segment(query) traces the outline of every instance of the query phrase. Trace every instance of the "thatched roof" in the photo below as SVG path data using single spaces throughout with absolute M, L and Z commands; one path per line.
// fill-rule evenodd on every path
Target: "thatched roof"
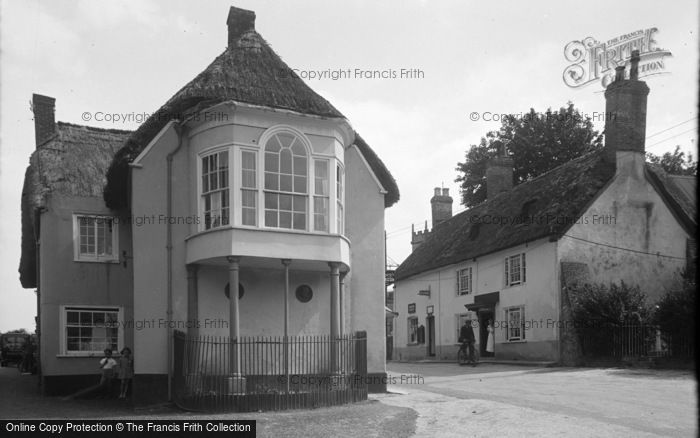
M 615 175 L 615 164 L 605 161 L 603 151 L 596 151 L 570 161 L 530 181 L 523 183 L 449 219 L 435 226 L 426 239 L 396 270 L 395 279 L 400 280 L 422 272 L 460 262 L 552 235 L 558 235 L 570 227 L 603 187 Z M 498 224 L 485 222 L 493 218 L 504 218 L 515 223 Z M 535 219 L 528 221 L 526 216 Z
M 172 119 L 180 119 L 224 101 L 233 101 L 292 111 L 299 113 L 330 118 L 345 118 L 342 114 L 327 101 L 315 92 L 287 66 L 258 33 L 252 30 L 244 33 L 236 40 L 201 73 L 181 89 L 136 131 L 117 154 L 109 169 L 107 185 L 104 194 L 107 205 L 114 210 L 128 209 L 127 186 L 128 164 L 135 159 L 157 133 Z M 369 147 L 360 140 L 363 145 L 358 144 L 369 164 L 389 193 L 385 198 L 385 206 L 390 206 L 399 199 L 398 187 L 384 165 Z
M 435 226 L 426 239 L 396 270 L 395 279 L 400 280 L 427 271 L 482 256 L 549 236 L 558 237 L 564 234 L 581 216 L 615 174 L 615 164 L 605 159 L 606 150 L 599 150 L 570 161 L 530 181 L 523 183 L 449 219 Z M 649 180 L 678 218 L 682 226 L 692 235 L 695 231 L 695 201 L 688 190 L 690 179 L 694 188 L 695 177 L 679 177 L 666 174 L 660 167 L 646 163 L 645 168 Z M 503 218 L 510 223 L 488 224 L 483 222 L 492 218 Z
M 41 145 L 31 156 L 25 175 L 21 204 L 22 214 L 22 251 L 19 270 L 21 284 L 26 288 L 36 287 L 36 253 L 34 229 L 34 217 L 36 209 L 46 207 L 49 196 L 53 194 L 80 197 L 100 197 L 106 180 L 106 172 L 114 156 L 131 132 L 118 130 L 108 130 L 59 122 L 56 125 L 56 133 L 54 137 Z

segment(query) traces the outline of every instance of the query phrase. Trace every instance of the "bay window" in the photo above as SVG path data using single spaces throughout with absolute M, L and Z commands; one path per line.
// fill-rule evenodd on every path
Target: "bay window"
M 199 157 L 201 186 L 199 193 L 200 201 L 201 231 L 232 225 L 261 228 L 344 234 L 344 170 L 341 161 L 329 155 L 314 155 L 310 146 L 302 135 L 288 131 L 279 130 L 272 135 L 261 140 L 260 149 L 250 145 L 232 145 L 225 148 L 219 147 L 213 152 L 205 152 Z M 229 169 L 235 169 L 230 177 Z

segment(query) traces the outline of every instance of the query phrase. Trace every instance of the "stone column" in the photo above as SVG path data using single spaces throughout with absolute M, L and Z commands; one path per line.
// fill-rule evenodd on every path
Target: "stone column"
M 338 373 L 338 338 L 340 334 L 340 294 L 339 263 L 329 262 L 330 270 L 330 320 L 331 354 L 331 373 Z
M 339 279 L 339 303 L 340 325 L 340 330 L 339 334 L 342 336 L 345 332 L 345 278 L 348 272 L 341 272 Z
M 283 338 L 284 346 L 284 367 L 286 387 L 286 392 L 289 393 L 289 341 L 288 337 L 289 333 L 289 266 L 291 263 L 291 259 L 282 259 L 281 261 L 284 267 L 284 340 Z
M 239 281 L 240 257 L 228 256 L 227 260 L 229 264 L 229 311 L 230 315 L 229 324 L 230 352 L 230 376 L 228 379 L 228 386 L 229 394 L 245 394 L 245 378 L 241 373 L 240 350 L 239 338 L 240 336 L 239 313 Z

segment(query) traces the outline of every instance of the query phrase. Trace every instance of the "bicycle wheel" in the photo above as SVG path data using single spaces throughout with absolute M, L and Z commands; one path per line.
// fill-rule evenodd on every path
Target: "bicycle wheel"
M 459 349 L 458 352 L 457 356 L 457 360 L 459 365 L 462 365 L 466 363 L 468 359 L 466 351 L 463 349 Z

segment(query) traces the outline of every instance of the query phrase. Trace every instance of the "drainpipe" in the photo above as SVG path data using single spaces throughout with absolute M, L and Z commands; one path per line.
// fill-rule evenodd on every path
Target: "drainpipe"
M 167 166 L 167 187 L 166 212 L 168 220 L 166 225 L 167 235 L 166 240 L 167 262 L 167 309 L 166 313 L 168 322 L 167 337 L 168 377 L 168 400 L 172 400 L 173 351 L 173 331 L 171 321 L 173 312 L 172 303 L 172 226 L 169 218 L 172 217 L 172 164 L 174 156 L 179 150 L 183 143 L 183 136 L 184 128 L 181 122 L 174 121 L 174 128 L 178 136 L 178 144 L 176 148 L 168 154 L 166 158 Z

